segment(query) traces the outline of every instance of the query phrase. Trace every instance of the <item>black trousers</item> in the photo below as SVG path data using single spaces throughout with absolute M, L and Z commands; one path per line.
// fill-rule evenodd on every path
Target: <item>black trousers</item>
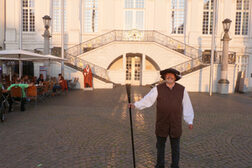
M 12 108 L 13 100 L 12 99 L 19 101 L 21 101 L 20 111 L 21 109 L 21 111 L 25 111 L 25 106 L 26 98 L 13 98 L 9 97 L 8 101 L 9 103 L 9 110 L 10 112 Z
M 157 162 L 155 168 L 165 168 L 165 160 L 164 162 L 165 154 L 165 146 L 167 138 L 168 137 L 161 137 L 157 136 L 156 149 L 157 147 Z M 171 168 L 179 168 L 179 164 L 180 150 L 180 138 L 171 138 L 170 136 L 170 141 L 172 156 Z

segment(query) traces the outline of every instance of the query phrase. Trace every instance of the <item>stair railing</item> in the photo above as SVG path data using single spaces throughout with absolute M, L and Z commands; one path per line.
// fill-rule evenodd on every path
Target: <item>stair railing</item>
M 82 43 L 76 45 L 69 48 L 64 52 L 66 52 L 66 56 L 68 56 L 68 53 L 71 56 L 78 56 L 93 49 L 100 47 L 109 43 L 115 41 L 115 31 L 111 31 L 111 32 L 106 33 L 102 35 L 96 37 Z
M 203 62 L 202 57 L 198 57 L 200 58 L 195 58 L 179 64 L 172 67 L 170 68 L 173 68 L 179 71 L 183 74 L 183 72 L 189 71 L 192 70 L 192 69 L 197 67 L 201 65 L 208 65 L 204 63 Z
M 66 50 L 66 57 L 69 53 L 71 57 L 72 56 L 78 56 L 84 53 L 94 49 L 110 43 L 116 41 L 138 42 L 155 42 L 163 46 L 164 46 L 181 53 L 191 58 L 197 58 L 201 56 L 201 50 L 195 48 L 191 46 L 187 45 L 182 42 L 172 38 L 157 31 L 153 30 L 147 30 L 143 31 L 135 30 L 114 30 L 96 37 L 84 42 L 77 45 L 71 47 Z
M 89 65 L 92 71 L 92 73 L 96 74 L 98 76 L 103 78 L 107 80 L 110 80 L 108 74 L 107 75 L 107 70 L 104 68 L 89 62 L 82 59 L 78 57 L 70 56 L 68 53 L 68 59 L 67 63 L 69 63 L 74 66 L 79 68 L 83 69 L 88 65 Z

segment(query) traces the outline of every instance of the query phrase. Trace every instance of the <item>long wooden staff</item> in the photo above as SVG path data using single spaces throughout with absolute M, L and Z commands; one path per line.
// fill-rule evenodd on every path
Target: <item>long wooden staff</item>
M 135 164 L 135 156 L 134 141 L 133 128 L 132 123 L 132 119 L 131 106 L 129 109 L 130 119 L 131 133 L 132 148 L 133 156 L 133 164 L 134 168 L 136 167 Z M 127 83 L 126 88 L 128 98 L 128 102 L 130 105 L 131 101 L 131 86 L 132 85 L 128 84 Z

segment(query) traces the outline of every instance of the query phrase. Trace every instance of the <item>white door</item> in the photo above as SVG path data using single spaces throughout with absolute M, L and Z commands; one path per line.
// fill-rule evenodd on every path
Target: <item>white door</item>
M 236 63 L 238 66 L 237 65 L 238 71 L 242 71 L 247 79 L 248 75 L 248 65 L 249 59 L 248 55 L 239 55 L 241 56 L 237 56 L 236 59 Z
M 127 84 L 136 85 L 140 85 L 141 71 L 141 57 L 137 56 L 133 57 L 132 56 L 128 56 L 127 58 L 126 56 L 126 82 Z

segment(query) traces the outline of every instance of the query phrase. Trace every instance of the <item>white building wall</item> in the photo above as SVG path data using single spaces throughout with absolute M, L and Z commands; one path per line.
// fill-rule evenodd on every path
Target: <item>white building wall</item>
M 155 0 L 145 0 L 145 15 L 144 26 L 146 30 L 156 30 L 195 47 L 205 49 L 211 49 L 211 35 L 202 35 L 203 4 L 203 0 L 187 0 L 185 10 L 185 34 L 171 34 L 170 26 L 171 22 L 171 1 Z M 119 29 L 124 29 L 124 0 L 99 0 L 98 13 L 98 32 L 94 33 L 84 33 L 84 0 L 67 0 L 67 6 L 66 10 L 67 20 L 67 30 L 65 34 L 66 49 L 68 47 L 97 36 L 112 30 Z M 223 29 L 222 22 L 225 18 L 229 18 L 233 21 L 231 25 L 230 34 L 232 38 L 230 42 L 230 50 L 235 51 L 246 46 L 251 47 L 252 42 L 251 41 L 252 35 L 251 28 L 252 20 L 250 16 L 250 32 L 248 36 L 234 36 L 235 24 L 235 18 L 236 0 L 224 0 L 218 2 L 216 43 L 217 50 L 221 50 L 222 46 L 221 39 L 223 35 Z M 41 35 L 43 33 L 44 27 L 42 17 L 45 15 L 49 15 L 53 17 L 52 1 L 48 0 L 35 0 L 35 26 L 36 32 L 28 33 L 24 33 L 24 48 L 28 48 L 43 47 L 43 39 Z M 19 35 L 20 4 L 21 1 L 11 0 L 7 0 L 7 21 L 8 19 L 7 28 L 8 28 L 7 35 L 8 36 L 7 41 L 9 48 L 17 46 Z M 60 46 L 60 34 L 51 31 L 52 33 L 52 46 Z
M 17 49 L 18 47 L 19 33 L 18 35 L 19 30 L 19 26 L 18 21 L 19 20 L 17 15 L 21 12 L 18 8 L 19 5 L 20 7 L 20 4 L 16 4 L 19 2 L 12 0 L 8 0 L 6 4 L 6 22 L 7 20 L 6 27 L 6 49 Z
M 145 17 L 144 24 L 146 30 L 156 30 L 195 47 L 203 50 L 211 48 L 211 35 L 202 35 L 203 4 L 204 0 L 186 0 L 185 17 L 185 33 L 181 35 L 171 34 L 170 26 L 171 18 L 170 5 L 171 7 L 171 0 L 145 0 Z M 67 0 L 67 30 L 65 34 L 65 48 L 75 45 L 109 31 L 116 29 L 124 29 L 124 0 L 99 0 L 98 15 L 98 32 L 94 33 L 84 33 L 84 0 Z M 232 39 L 230 42 L 230 51 L 238 52 L 241 55 L 252 51 L 252 3 L 250 0 L 250 11 L 249 34 L 246 36 L 240 36 L 234 35 L 235 31 L 235 22 L 236 0 L 223 0 L 218 2 L 217 28 L 216 39 L 216 50 L 222 50 L 222 44 L 221 40 L 223 35 L 222 21 L 226 18 L 229 18 L 233 21 L 231 25 L 230 34 Z M 52 0 L 35 0 L 35 32 L 23 32 L 22 44 L 22 48 L 32 50 L 36 48 L 43 48 L 43 38 L 42 36 L 44 29 L 42 17 L 45 15 L 49 15 L 53 18 Z M 6 38 L 6 49 L 18 49 L 20 40 L 20 26 L 21 0 L 6 0 L 6 7 L 7 11 L 6 16 L 7 23 Z M 112 60 L 115 56 L 116 52 L 112 50 L 104 50 L 105 55 L 110 55 L 110 51 L 113 56 L 106 58 L 101 58 L 102 61 L 92 59 L 92 55 L 99 54 L 101 57 L 103 52 L 101 47 L 98 53 L 90 52 L 90 58 L 88 55 L 85 59 L 93 61 L 104 67 L 109 64 L 108 60 Z M 52 37 L 51 42 L 51 47 L 60 46 L 60 34 L 53 32 L 51 28 Z M 162 58 L 152 55 L 154 60 L 157 62 L 161 69 L 171 65 L 169 64 L 164 64 Z M 252 71 L 252 54 L 250 54 L 249 63 L 249 85 L 252 91 L 252 79 L 251 75 Z M 139 47 L 138 51 L 142 51 L 146 50 L 145 46 L 136 44 L 135 47 L 126 47 L 128 51 L 124 50 L 125 53 L 134 52 L 134 48 Z M 160 47 L 151 52 L 163 52 Z M 177 60 L 172 60 L 178 62 L 174 62 L 171 64 L 179 64 L 180 56 Z M 0 20 L 0 35 L 1 31 L 2 20 Z M 147 77 L 148 71 L 142 75 Z M 0 12 L 2 12 L 1 8 L 4 6 L 0 5 Z M 0 0 L 1 4 L 4 0 Z M 124 54 L 120 52 L 119 54 Z
M 142 76 L 142 83 L 140 84 L 145 85 L 152 84 L 160 80 L 160 72 L 158 71 L 143 71 Z
M 82 73 L 82 72 L 79 71 L 67 66 L 65 66 L 64 69 L 64 78 L 67 80 L 74 80 L 74 78 L 79 78 L 76 87 L 76 89 L 84 89 L 84 77 Z M 113 88 L 113 84 L 111 83 L 107 83 L 96 78 L 93 78 L 93 88 L 97 89 L 104 88 L 110 89 Z M 61 69 L 61 64 L 57 62 L 53 62 L 52 64 L 51 62 L 51 76 L 54 77 L 58 77 L 58 75 Z
M 250 91 L 252 91 L 252 50 L 249 52 L 251 53 L 249 59 L 248 75 L 249 82 L 248 89 Z
M 4 18 L 5 20 L 4 15 L 4 0 L 0 0 L 0 46 L 3 50 L 4 44 Z
M 125 84 L 126 74 L 124 70 L 108 70 L 108 73 L 109 79 L 115 83 Z
M 34 62 L 34 77 L 35 75 L 38 79 L 39 78 L 40 72 L 40 66 L 44 66 L 44 63 L 40 62 Z
M 184 86 L 185 86 L 186 90 L 192 92 L 209 92 L 209 81 L 210 67 L 208 66 L 204 68 L 183 76 L 178 82 Z M 73 80 L 75 78 L 79 78 L 79 80 L 76 87 L 78 89 L 83 89 L 84 87 L 84 81 L 82 72 L 78 71 L 67 66 L 65 66 L 65 79 L 69 80 Z M 229 64 L 228 71 L 229 72 L 228 79 L 230 83 L 229 86 L 229 93 L 233 93 L 236 85 L 237 71 L 237 67 L 234 65 Z M 217 92 L 218 86 L 218 82 L 220 78 L 220 76 L 221 66 L 216 64 L 214 65 L 213 84 L 213 92 Z M 144 74 L 149 77 L 146 80 L 148 83 L 142 85 L 151 84 L 159 80 L 160 78 L 159 72 L 148 72 Z M 101 88 L 113 88 L 113 84 L 109 83 L 106 83 L 95 78 L 93 80 L 94 88 L 98 89 Z M 60 64 L 56 62 L 52 63 L 51 64 L 51 76 L 54 77 L 58 77 L 58 73 L 60 72 Z M 43 64 L 42 64 L 37 63 L 37 68 L 35 68 L 37 72 L 35 73 L 38 77 L 39 71 L 39 66 L 43 66 Z M 117 79 L 119 77 L 120 80 L 120 72 L 119 71 L 117 75 Z M 151 83 L 148 82 L 151 81 Z
M 117 58 L 122 55 L 128 53 L 137 53 L 144 54 L 157 62 L 155 63 L 158 64 L 160 69 L 165 69 L 184 62 L 191 59 L 191 58 L 167 48 L 155 43 L 137 43 L 132 42 L 132 43 L 115 42 L 91 51 L 84 54 L 79 57 L 83 59 L 106 69 L 108 68 L 111 63 Z M 143 85 L 150 84 L 156 82 L 159 77 L 156 71 L 148 71 L 144 70 L 142 73 L 142 79 L 141 84 Z M 123 69 L 118 71 L 114 71 L 110 70 L 109 73 L 110 80 L 117 83 L 125 84 L 125 72 Z
M 159 66 L 161 70 L 162 69 L 173 66 L 191 59 L 191 58 L 177 52 L 170 49 L 154 43 L 133 43 L 114 42 L 107 45 L 88 52 L 79 56 L 81 58 L 87 61 L 91 62 L 104 68 L 107 69 L 111 62 L 115 60 L 118 57 L 124 54 L 125 53 L 143 53 L 151 58 L 156 61 L 156 62 Z
M 186 88 L 187 91 L 196 92 L 209 92 L 209 88 L 210 70 L 210 66 L 204 68 L 191 73 L 184 76 L 177 82 L 181 84 Z M 229 65 L 228 68 L 228 79 L 230 83 L 229 86 L 229 93 L 233 93 L 235 89 L 236 83 L 237 73 L 237 69 L 235 65 Z M 213 92 L 217 92 L 218 88 L 218 82 L 220 78 L 220 76 L 221 66 L 216 64 L 214 65 L 213 82 Z

